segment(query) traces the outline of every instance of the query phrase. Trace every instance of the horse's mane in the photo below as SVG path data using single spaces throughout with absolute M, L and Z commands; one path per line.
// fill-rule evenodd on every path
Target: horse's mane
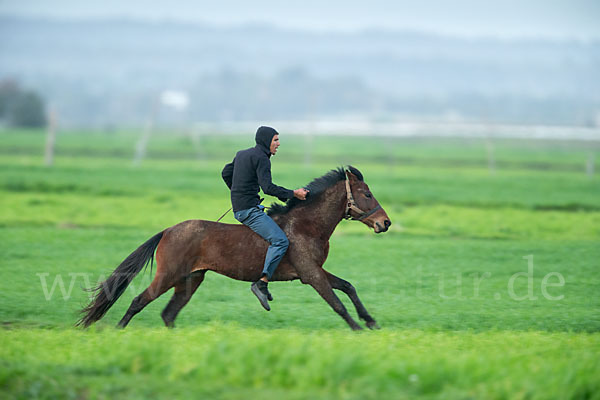
M 288 199 L 285 204 L 279 203 L 272 203 L 267 210 L 267 214 L 270 216 L 286 214 L 287 213 L 298 205 L 307 205 L 317 200 L 324 191 L 338 182 L 346 178 L 344 167 L 339 167 L 339 168 L 332 170 L 320 177 L 315 179 L 304 187 L 310 192 L 305 201 L 296 198 Z M 364 180 L 362 173 L 357 169 L 349 165 L 347 169 L 361 181 Z

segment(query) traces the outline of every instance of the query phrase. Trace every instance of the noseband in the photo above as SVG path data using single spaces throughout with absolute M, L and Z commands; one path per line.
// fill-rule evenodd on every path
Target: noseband
M 344 215 L 344 219 L 349 219 L 362 221 L 365 218 L 371 215 L 381 208 L 379 204 L 372 209 L 368 211 L 364 211 L 357 207 L 356 203 L 353 197 L 350 187 L 349 180 L 347 175 L 348 169 L 344 170 L 345 178 L 345 183 L 347 198 L 346 207 Z M 350 213 L 351 210 L 358 214 L 358 218 L 352 216 Z

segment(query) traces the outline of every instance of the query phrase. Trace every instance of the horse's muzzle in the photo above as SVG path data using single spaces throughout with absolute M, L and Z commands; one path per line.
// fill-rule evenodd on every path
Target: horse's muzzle
M 383 227 L 382 225 L 379 221 L 375 222 L 376 229 L 374 229 L 375 233 L 380 233 L 385 232 L 388 230 L 392 223 L 391 222 L 389 219 L 385 219 L 383 222 Z

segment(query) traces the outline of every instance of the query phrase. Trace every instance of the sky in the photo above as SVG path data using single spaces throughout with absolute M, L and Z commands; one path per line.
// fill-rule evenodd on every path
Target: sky
M 92 2 L 77 0 L 0 0 L 0 16 L 19 16 L 79 19 L 84 18 L 122 17 L 146 20 L 162 20 L 167 19 L 206 23 L 219 26 L 231 26 L 243 24 L 268 24 L 285 28 L 318 31 L 354 31 L 368 29 L 409 30 L 467 37 L 488 36 L 506 38 L 524 37 L 571 38 L 586 40 L 600 39 L 600 0 L 450 0 L 446 1 L 422 0 L 418 1 L 398 0 L 361 1 L 347 0 L 312 0 L 294 1 L 266 0 L 262 1 L 224 0 L 207 2 L 190 0 L 104 0 L 100 2 Z

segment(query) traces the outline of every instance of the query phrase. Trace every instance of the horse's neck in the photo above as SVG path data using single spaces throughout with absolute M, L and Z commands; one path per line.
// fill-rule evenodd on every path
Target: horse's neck
M 328 240 L 337 226 L 343 218 L 345 207 L 346 193 L 342 182 L 338 183 L 325 190 L 318 200 L 298 210 L 297 218 L 302 221 L 302 224 L 308 224 L 317 228 L 319 237 Z

